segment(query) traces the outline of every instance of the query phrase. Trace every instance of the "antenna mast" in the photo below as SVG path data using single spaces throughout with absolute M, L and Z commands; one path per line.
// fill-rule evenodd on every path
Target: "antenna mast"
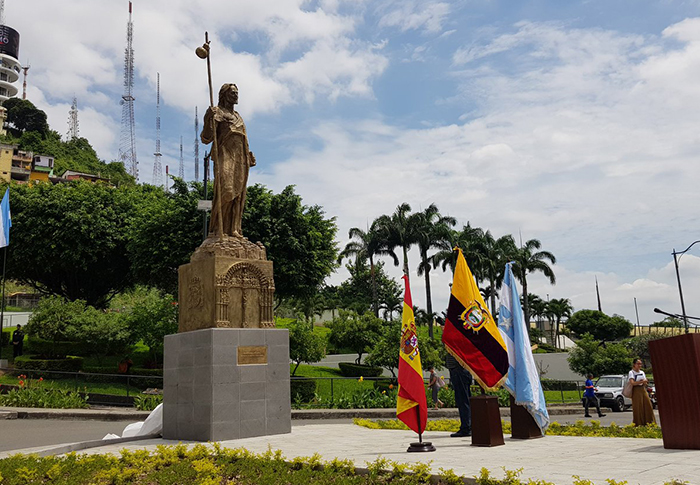
M 25 100 L 27 99 L 27 82 L 28 70 L 32 67 L 28 64 L 27 66 L 23 66 L 22 68 L 23 72 L 23 95 L 22 99 Z
M 77 97 L 74 96 L 71 108 L 69 112 L 68 127 L 69 127 L 67 137 L 69 141 L 79 138 L 79 125 L 78 116 Z
M 127 26 L 127 43 L 125 51 L 124 78 L 124 93 L 121 100 L 122 108 L 122 118 L 119 149 L 119 159 L 123 164 L 128 173 L 138 180 L 138 165 L 136 153 L 135 132 L 134 103 L 133 89 L 134 85 L 134 62 L 132 8 L 132 2 L 129 2 L 129 20 Z
M 5 21 L 4 8 L 5 2 L 4 0 L 0 0 L 0 25 L 5 25 Z
M 194 155 L 195 181 L 199 181 L 199 137 L 198 139 L 199 132 L 198 111 L 198 107 L 195 107 L 195 112 L 194 127 L 195 131 L 194 148 Z
M 178 177 L 183 180 L 184 180 L 184 167 L 183 146 L 183 138 L 181 135 L 180 140 L 180 159 L 179 164 Z
M 155 186 L 160 186 L 163 181 L 161 161 L 162 154 L 161 151 L 161 124 L 160 101 L 160 74 L 157 72 L 157 96 L 156 119 L 156 144 L 154 156 L 155 156 L 152 178 L 152 184 Z

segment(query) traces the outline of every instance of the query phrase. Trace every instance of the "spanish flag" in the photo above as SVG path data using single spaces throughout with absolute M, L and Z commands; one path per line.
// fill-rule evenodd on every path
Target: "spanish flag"
M 404 274 L 405 293 L 402 317 L 401 343 L 399 356 L 398 379 L 399 384 L 397 402 L 397 418 L 403 422 L 411 429 L 420 435 L 425 429 L 427 421 L 427 401 L 419 350 L 408 276 Z
M 502 385 L 506 378 L 509 366 L 508 356 L 504 340 L 480 293 L 474 278 L 460 249 L 458 256 L 442 340 L 447 350 L 464 367 L 469 370 L 481 386 L 487 390 L 494 391 Z

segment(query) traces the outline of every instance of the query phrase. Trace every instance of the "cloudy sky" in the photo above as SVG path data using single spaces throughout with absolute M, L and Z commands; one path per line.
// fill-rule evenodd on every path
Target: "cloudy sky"
M 407 201 L 417 211 L 435 202 L 443 213 L 501 235 L 538 239 L 557 256 L 555 287 L 533 275 L 529 290 L 545 298 L 570 298 L 576 309 L 596 307 L 594 276 L 599 280 L 603 310 L 635 320 L 634 297 L 642 325 L 658 320 L 653 307 L 681 313 L 671 250 L 681 251 L 700 237 L 700 82 L 700 0 L 499 1 L 495 0 L 135 0 L 133 13 L 136 74 L 135 103 L 140 181 L 152 182 L 155 136 L 156 75 L 161 72 L 163 164 L 177 174 L 180 136 L 185 139 L 186 178 L 193 178 L 194 110 L 208 105 L 206 64 L 193 54 L 208 29 L 211 38 L 214 85 L 235 81 L 240 88 L 240 106 L 258 162 L 250 178 L 277 191 L 292 183 L 307 204 L 318 204 L 337 219 L 341 246 L 350 227 L 363 227 Z M 72 96 L 78 96 L 80 135 L 88 138 L 105 161 L 117 159 L 128 2 L 124 0 L 6 0 L 6 21 L 21 33 L 21 62 L 30 64 L 28 98 L 48 113 L 52 128 L 65 133 Z M 700 316 L 700 243 L 679 260 L 688 315 Z M 449 294 L 449 274 L 433 273 L 434 308 L 444 310 Z M 414 303 L 425 307 L 423 282 L 415 273 L 418 257 L 410 254 Z M 337 283 L 348 275 L 343 268 L 331 280 Z

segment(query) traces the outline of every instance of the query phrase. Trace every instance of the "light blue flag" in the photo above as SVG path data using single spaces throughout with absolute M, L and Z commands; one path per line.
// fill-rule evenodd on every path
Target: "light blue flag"
M 507 263 L 501 298 L 498 322 L 498 326 L 502 333 L 507 347 L 509 362 L 509 367 L 507 379 L 504 385 L 514 398 L 516 404 L 521 405 L 528 410 L 544 434 L 545 430 L 549 425 L 549 417 L 539 375 L 534 361 L 527 327 L 525 322 L 518 292 L 511 268 L 512 263 Z
M 0 248 L 4 247 L 9 245 L 10 229 L 12 225 L 11 220 L 10 206 L 9 195 L 9 187 L 5 193 L 0 204 L 0 228 L 2 229 L 0 232 Z

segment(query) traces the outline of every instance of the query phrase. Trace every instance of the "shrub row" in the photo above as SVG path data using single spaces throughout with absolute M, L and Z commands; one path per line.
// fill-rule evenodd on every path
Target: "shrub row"
M 573 391 L 578 389 L 578 383 L 571 381 L 560 381 L 549 379 L 541 379 L 542 388 L 546 391 L 558 391 L 562 390 L 567 391 Z
M 382 367 L 376 367 L 363 364 L 358 364 L 342 362 L 337 365 L 338 366 L 342 375 L 345 377 L 377 377 L 381 376 L 382 372 Z
M 311 401 L 315 398 L 316 390 L 316 381 L 312 379 L 295 379 L 290 379 L 291 399 L 292 402 L 307 403 Z
M 15 359 L 14 364 L 17 369 L 32 371 L 52 371 L 77 372 L 82 369 L 83 361 L 83 357 L 73 356 L 66 356 L 65 358 L 57 359 L 41 359 L 30 356 L 20 356 Z
M 69 355 L 78 356 L 89 356 L 95 354 L 95 350 L 93 346 L 85 343 L 67 342 L 59 341 L 55 342 L 34 337 L 28 337 L 24 349 L 25 354 L 30 354 L 44 356 L 65 356 Z

